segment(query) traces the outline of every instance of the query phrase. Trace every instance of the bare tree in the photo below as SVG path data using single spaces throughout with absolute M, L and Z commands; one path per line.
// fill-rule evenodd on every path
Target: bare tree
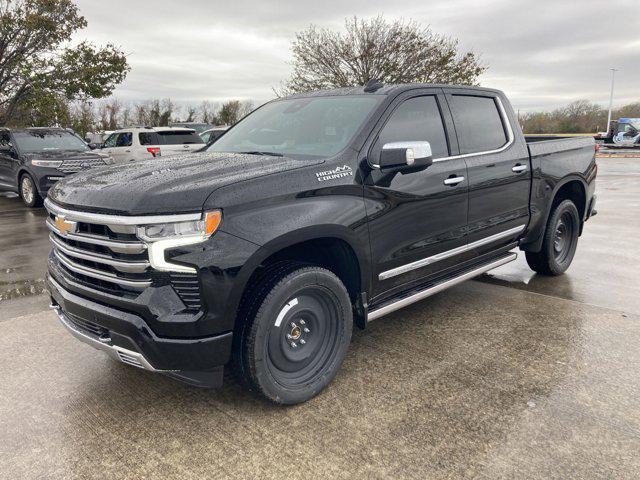
M 190 106 L 188 107 L 187 108 L 187 116 L 185 120 L 187 122 L 194 122 L 196 117 L 197 109 L 194 107 Z
M 293 74 L 278 93 L 301 92 L 320 89 L 362 85 L 375 78 L 385 83 L 408 83 L 415 82 L 461 84 L 476 84 L 479 75 L 486 69 L 474 52 L 460 52 L 457 40 L 434 33 L 428 26 L 424 27 L 413 21 L 407 22 L 400 20 L 389 22 L 381 16 L 368 20 L 359 19 L 355 16 L 345 20 L 345 32 L 337 32 L 312 25 L 306 30 L 297 33 L 292 45 L 293 61 Z
M 206 100 L 201 103 L 199 110 L 200 110 L 200 118 L 203 123 L 216 124 L 217 122 L 215 111 L 216 111 L 216 106 L 211 102 Z

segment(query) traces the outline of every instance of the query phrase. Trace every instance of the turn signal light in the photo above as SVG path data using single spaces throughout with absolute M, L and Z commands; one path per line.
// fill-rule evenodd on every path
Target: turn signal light
M 205 226 L 205 234 L 208 236 L 212 235 L 218 228 L 222 220 L 222 212 L 218 210 L 215 211 L 207 212 L 206 211 L 204 220 Z

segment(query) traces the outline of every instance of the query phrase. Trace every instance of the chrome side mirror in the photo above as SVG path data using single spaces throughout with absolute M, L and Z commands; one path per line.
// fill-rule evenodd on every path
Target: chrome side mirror
M 405 142 L 393 142 L 384 144 L 380 153 L 377 165 L 373 165 L 381 170 L 394 169 L 398 169 L 430 166 L 433 163 L 430 143 L 426 141 L 407 141 Z

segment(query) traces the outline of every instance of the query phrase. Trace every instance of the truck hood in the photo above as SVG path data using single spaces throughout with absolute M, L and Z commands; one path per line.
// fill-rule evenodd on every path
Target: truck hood
M 280 173 L 320 163 L 324 160 L 298 160 L 287 157 L 282 157 L 213 152 L 202 152 L 183 156 L 154 158 L 138 162 L 116 165 L 82 172 L 58 182 L 48 193 L 49 199 L 62 206 L 88 211 L 129 215 L 159 214 L 193 212 L 201 209 L 206 199 L 218 188 L 262 176 Z

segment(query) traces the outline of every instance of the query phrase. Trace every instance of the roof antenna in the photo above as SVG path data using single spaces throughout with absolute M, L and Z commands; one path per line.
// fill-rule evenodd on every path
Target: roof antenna
M 364 92 L 369 93 L 370 93 L 374 92 L 383 87 L 383 84 L 377 79 L 372 79 L 367 82 L 367 83 L 364 88 Z

